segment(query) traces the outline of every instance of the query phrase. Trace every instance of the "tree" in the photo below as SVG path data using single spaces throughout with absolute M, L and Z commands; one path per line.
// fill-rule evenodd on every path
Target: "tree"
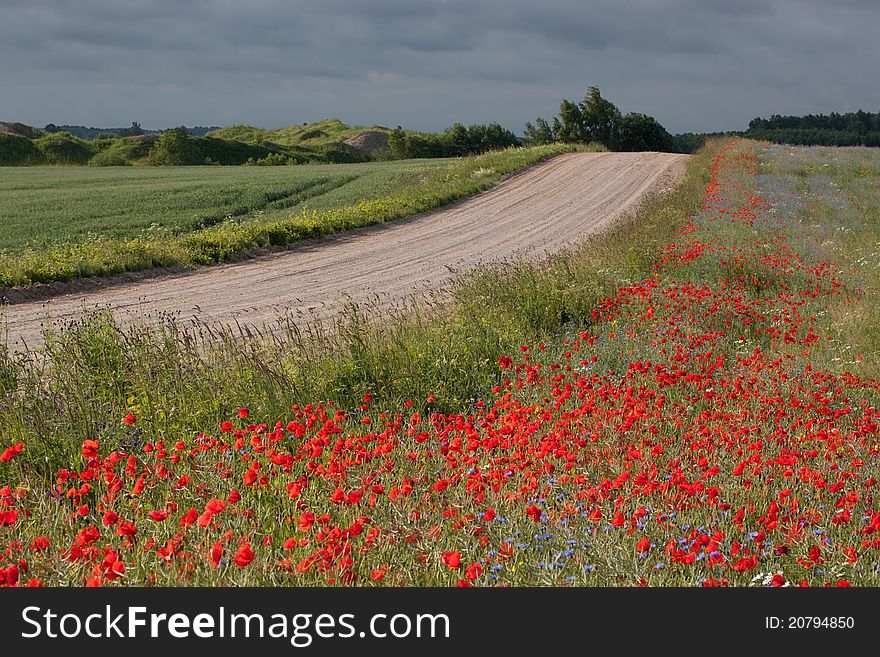
M 557 120 L 554 120 L 554 131 L 558 141 L 573 143 L 584 142 L 588 142 L 590 138 L 589 130 L 586 128 L 580 105 L 574 103 L 564 98 L 560 104 L 560 112 Z
M 677 150 L 675 139 L 652 117 L 637 113 L 628 113 L 620 120 L 616 146 L 615 150 L 624 151 L 661 151 L 668 152 Z
M 613 103 L 602 97 L 598 87 L 590 86 L 580 104 L 565 99 L 561 101 L 559 115 L 553 119 L 552 126 L 544 119 L 538 118 L 534 124 L 527 123 L 525 129 L 526 139 L 533 144 L 557 142 L 572 143 L 599 143 L 611 150 L 648 150 L 677 151 L 677 145 L 671 135 L 652 117 L 642 114 L 628 114 L 625 118 Z
M 144 134 L 144 130 L 143 130 L 138 122 L 133 121 L 130 128 L 127 128 L 119 130 L 119 136 L 122 137 L 139 136 Z
M 151 164 L 156 165 L 178 166 L 200 164 L 204 163 L 204 158 L 200 152 L 197 143 L 188 133 L 185 128 L 181 126 L 164 132 L 158 138 L 150 151 L 149 160 Z
M 472 147 L 471 136 L 468 129 L 460 123 L 455 123 L 444 131 L 444 138 L 449 144 L 451 149 L 456 156 L 465 155 L 471 152 Z
M 621 119 L 621 113 L 615 105 L 602 97 L 598 87 L 590 86 L 584 100 L 580 105 L 580 112 L 583 125 L 583 130 L 588 136 L 586 140 L 582 139 L 578 141 L 591 141 L 600 143 L 613 150 L 617 149 Z
M 528 143 L 535 145 L 549 144 L 555 142 L 557 139 L 552 128 L 545 119 L 538 117 L 534 125 L 530 122 L 526 123 L 524 134 Z

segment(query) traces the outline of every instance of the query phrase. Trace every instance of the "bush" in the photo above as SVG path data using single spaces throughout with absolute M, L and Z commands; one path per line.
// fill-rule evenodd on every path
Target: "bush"
M 668 152 L 677 150 L 677 144 L 671 135 L 652 117 L 643 114 L 629 113 L 621 119 L 616 150 L 623 151 L 661 151 Z
M 520 141 L 514 134 L 497 123 L 492 123 L 485 125 L 476 124 L 469 127 L 456 123 L 440 134 L 408 133 L 399 128 L 393 131 L 389 137 L 389 147 L 382 157 L 389 159 L 456 157 L 480 154 L 493 150 L 500 150 L 520 145 Z
M 158 138 L 154 137 L 137 137 L 112 140 L 109 146 L 101 150 L 90 160 L 89 164 L 95 166 L 120 166 L 131 165 L 138 161 L 143 160 L 149 156 L 151 148 Z
M 95 152 L 94 146 L 67 133 L 60 132 L 47 134 L 33 141 L 34 145 L 41 154 L 44 162 L 49 164 L 78 165 L 87 164 Z
M 40 164 L 43 160 L 43 156 L 31 140 L 23 136 L 7 133 L 0 133 L 0 165 L 7 166 L 19 166 Z
M 162 133 L 151 149 L 149 155 L 149 163 L 153 165 L 178 166 L 203 164 L 206 156 L 201 153 L 195 139 L 189 135 L 185 128 L 179 127 Z

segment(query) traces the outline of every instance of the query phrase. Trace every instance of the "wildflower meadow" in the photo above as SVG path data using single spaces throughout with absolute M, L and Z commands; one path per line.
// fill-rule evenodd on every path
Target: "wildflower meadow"
M 877 316 L 880 158 L 865 149 L 792 148 L 745 141 L 713 143 L 690 175 L 702 191 L 694 212 L 663 215 L 669 239 L 656 243 L 641 270 L 619 278 L 578 317 L 567 312 L 555 326 L 530 325 L 530 339 L 470 362 L 480 374 L 465 374 L 471 395 L 454 397 L 455 386 L 427 390 L 405 381 L 373 386 L 351 373 L 347 397 L 285 400 L 283 386 L 272 409 L 241 380 L 236 399 L 207 413 L 183 406 L 150 406 L 116 393 L 104 419 L 52 448 L 45 435 L 65 436 L 61 410 L 48 422 L 7 421 L 30 412 L 17 378 L 24 367 L 8 353 L 0 364 L 5 423 L 0 430 L 0 584 L 8 586 L 878 586 L 880 386 L 876 377 L 880 338 Z M 194 418 L 195 430 L 182 431 L 172 421 L 175 416 Z M 64 406 L 66 400 L 49 396 L 41 407 Z

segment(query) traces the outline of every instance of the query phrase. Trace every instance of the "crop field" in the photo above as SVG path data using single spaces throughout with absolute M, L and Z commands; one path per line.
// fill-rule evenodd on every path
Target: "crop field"
M 97 238 L 128 239 L 159 233 L 178 235 L 219 223 L 228 217 L 246 221 L 269 219 L 300 212 L 306 208 L 324 210 L 390 194 L 404 187 L 416 184 L 450 163 L 442 160 L 410 160 L 359 164 L 261 167 L 12 167 L 3 169 L 0 181 L 0 249 L 7 254 L 29 248 L 38 249 L 61 243 L 75 243 Z
M 333 333 L 289 331 L 266 339 L 165 322 L 120 329 L 101 312 L 50 336 L 39 360 L 0 351 L 0 578 L 7 585 L 713 586 L 879 586 L 880 506 L 876 500 L 880 446 L 880 220 L 880 152 L 867 149 L 792 148 L 747 141 L 714 141 L 691 160 L 685 179 L 673 193 L 652 199 L 611 232 L 540 264 L 513 264 L 461 278 L 447 306 L 398 313 L 379 323 L 363 323 L 356 308 Z
M 431 209 L 488 188 L 506 175 L 557 154 L 587 148 L 556 145 L 503 150 L 464 158 L 347 164 L 264 167 L 218 167 L 0 168 L 0 287 L 70 280 L 173 265 L 189 267 L 219 262 L 270 246 L 283 246 L 300 240 L 404 217 Z

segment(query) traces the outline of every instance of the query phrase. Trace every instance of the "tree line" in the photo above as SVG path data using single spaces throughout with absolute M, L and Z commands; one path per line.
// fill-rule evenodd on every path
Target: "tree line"
M 874 113 L 859 110 L 855 112 L 796 116 L 772 115 L 767 119 L 758 117 L 750 121 L 745 137 L 794 145 L 859 146 L 880 147 L 880 112 Z
M 520 145 L 521 141 L 516 135 L 495 122 L 488 124 L 477 124 L 466 127 L 458 122 L 439 134 L 406 132 L 399 125 L 389 136 L 387 151 L 381 157 L 385 159 L 433 158 L 467 156 Z

